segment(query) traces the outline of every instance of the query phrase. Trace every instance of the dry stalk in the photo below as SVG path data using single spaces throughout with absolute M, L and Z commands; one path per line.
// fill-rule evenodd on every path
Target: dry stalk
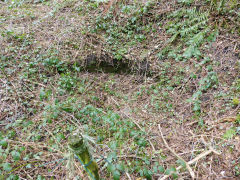
M 218 155 L 222 154 L 217 151 L 210 145 L 204 140 L 203 136 L 201 136 L 201 140 L 205 146 L 207 146 L 209 149 L 210 150 L 216 154 Z
M 165 145 L 177 158 L 181 160 L 186 164 L 186 168 L 187 168 L 193 180 L 194 178 L 195 180 L 195 175 L 193 171 L 187 162 L 180 156 L 171 148 L 170 148 L 165 139 L 161 130 L 161 127 L 159 123 L 158 125 L 159 131 Z M 181 167 L 180 170 L 182 167 L 181 165 Z M 164 179 L 159 179 L 162 180 Z
M 129 180 L 132 180 L 129 174 L 129 173 L 126 172 L 126 174 Z
M 193 164 L 199 160 L 212 153 L 213 152 L 215 151 L 209 150 L 206 151 L 200 154 L 195 158 L 192 160 L 186 163 L 189 165 Z M 160 180 L 164 180 L 170 177 L 170 175 L 167 175 L 163 176 L 164 177 L 157 179 Z M 181 166 L 180 166 L 176 168 L 177 171 L 181 169 L 183 167 Z
M 187 162 L 186 163 L 186 167 L 190 167 L 191 164 L 193 164 L 199 160 L 205 157 L 213 152 L 214 153 L 218 155 L 222 154 L 218 152 L 204 140 L 203 136 L 202 135 L 201 140 L 207 147 L 208 145 L 209 150 L 208 150 L 204 152 L 203 152 L 193 159 L 191 161 Z M 159 129 L 160 132 L 163 140 L 167 148 L 175 155 L 180 159 L 181 157 L 176 154 L 168 145 L 162 134 L 160 125 L 158 125 Z M 164 180 L 170 177 L 172 175 L 167 175 L 163 176 L 164 177 L 157 179 L 160 180 Z M 182 166 L 178 166 L 176 169 L 177 171 L 181 169 L 182 168 L 184 167 Z M 184 159 L 183 161 L 185 162 Z

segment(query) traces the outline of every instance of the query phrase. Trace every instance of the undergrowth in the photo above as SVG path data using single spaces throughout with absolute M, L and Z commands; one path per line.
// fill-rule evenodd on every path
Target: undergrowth
M 176 149 L 180 148 L 179 153 L 185 157 L 185 147 L 190 148 L 186 152 L 186 159 L 191 160 L 202 152 L 203 146 L 196 137 L 220 131 L 218 138 L 212 137 L 208 140 L 219 149 L 226 147 L 228 152 L 233 152 L 239 146 L 234 140 L 239 139 L 240 131 L 239 96 L 240 92 L 239 63 L 232 64 L 228 73 L 222 70 L 221 57 L 214 57 L 210 51 L 214 46 L 219 37 L 226 32 L 235 37 L 239 37 L 239 27 L 230 22 L 234 20 L 238 21 L 240 17 L 237 9 L 239 5 L 238 1 L 210 0 L 205 1 L 181 0 L 170 3 L 168 11 L 162 9 L 162 2 L 154 0 L 145 2 L 131 1 L 118 1 L 108 6 L 110 2 L 90 0 L 79 1 L 69 0 L 60 2 L 42 0 L 38 1 L 3 1 L 4 6 L 0 12 L 0 21 L 5 27 L 0 29 L 2 46 L 0 48 L 0 95 L 1 101 L 0 117 L 1 121 L 0 128 L 0 179 L 54 179 L 58 177 L 67 177 L 71 174 L 78 179 L 84 178 L 86 173 L 81 163 L 75 157 L 69 157 L 68 138 L 77 131 L 84 137 L 94 159 L 100 168 L 100 175 L 106 179 L 120 179 L 128 177 L 152 179 L 169 175 L 173 179 L 185 177 L 187 171 L 186 164 L 180 159 L 171 156 L 159 137 L 157 124 L 164 124 L 165 130 L 164 134 L 171 144 L 176 143 Z M 78 63 L 88 54 L 80 54 L 90 52 L 96 53 L 103 50 L 111 55 L 114 60 L 124 61 L 126 58 L 135 61 L 148 60 L 153 69 L 150 77 L 142 77 L 138 79 L 137 75 L 121 75 L 114 73 L 109 74 L 89 73 Z M 231 176 L 240 177 L 240 166 L 239 159 L 234 159 L 231 163 Z M 235 116 L 222 120 L 229 122 L 211 133 L 211 129 L 222 123 L 215 118 L 221 116 L 230 112 Z M 10 21 L 14 21 L 30 29 L 22 31 L 16 27 L 12 28 L 7 25 Z M 32 8 L 46 8 L 42 17 L 38 19 Z M 72 23 L 74 18 L 80 18 L 84 23 L 76 25 Z M 178 142 L 178 134 L 184 129 L 184 140 Z M 234 51 L 239 50 L 239 44 L 234 41 Z M 208 164 L 203 162 L 204 166 L 200 173 L 209 168 Z M 221 158 L 215 159 L 210 163 L 222 162 Z M 69 24 L 73 26 L 72 30 L 66 29 Z M 37 24 L 41 24 L 38 30 L 34 29 Z M 61 28 L 60 21 L 66 23 Z M 177 171 L 178 165 L 184 168 Z M 218 163 L 210 167 L 219 167 Z M 19 20 L 26 18 L 27 22 Z M 182 145 L 177 147 L 178 143 Z M 225 171 L 224 167 L 221 172 Z

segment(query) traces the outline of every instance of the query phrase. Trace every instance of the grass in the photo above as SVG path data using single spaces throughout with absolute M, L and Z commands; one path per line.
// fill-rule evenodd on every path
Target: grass
M 239 75 L 239 17 L 239 3 L 235 1 L 192 1 L 187 0 L 175 1 L 117 1 L 101 2 L 89 0 L 82 1 L 70 0 L 40 1 L 23 1 L 1 2 L 0 13 L 0 119 L 0 179 L 61 179 L 68 178 L 85 179 L 91 177 L 69 146 L 69 138 L 76 133 L 81 134 L 92 158 L 99 168 L 99 174 L 102 179 L 159 179 L 168 176 L 172 179 L 190 179 L 192 170 L 198 179 L 217 179 L 227 177 L 238 178 L 240 174 L 239 147 L 240 128 L 239 113 L 240 84 Z M 104 72 L 101 66 L 95 71 L 88 72 L 86 65 L 88 55 L 94 55 L 98 61 L 104 60 L 110 70 L 115 62 L 132 64 L 132 70 L 119 73 L 115 71 Z M 188 166 L 186 164 L 210 148 L 214 148 L 223 154 L 212 153 L 199 159 L 198 163 Z M 147 74 L 138 73 L 144 68 L 145 62 L 148 62 Z M 161 125 L 162 133 L 159 132 L 158 125 Z M 163 141 L 162 132 L 168 146 Z

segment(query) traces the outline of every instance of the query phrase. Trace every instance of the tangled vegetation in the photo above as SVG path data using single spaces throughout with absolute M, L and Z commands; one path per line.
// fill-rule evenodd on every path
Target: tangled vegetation
M 145 1 L 125 0 L 33 0 L 0 1 L 0 171 L 0 179 L 14 180 L 21 179 L 137 179 L 207 179 L 240 178 L 240 173 L 240 22 L 240 3 L 236 0 L 151 0 Z

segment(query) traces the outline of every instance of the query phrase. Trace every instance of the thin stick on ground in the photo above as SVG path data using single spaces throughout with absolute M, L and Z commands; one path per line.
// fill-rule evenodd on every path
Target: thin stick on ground
M 202 136 L 201 139 L 204 145 L 205 144 L 207 147 L 208 145 L 209 150 L 208 150 L 204 152 L 203 152 L 196 157 L 190 161 L 186 163 L 186 167 L 188 166 L 189 168 L 189 165 L 193 164 L 199 160 L 203 158 L 212 153 L 214 153 L 218 155 L 222 154 L 218 152 L 215 149 L 207 143 L 206 142 Z M 163 136 L 162 134 L 160 125 L 158 126 L 159 128 L 159 130 L 161 134 L 162 138 L 164 142 L 168 149 L 168 144 L 167 146 L 165 142 L 166 142 L 166 141 Z M 170 177 L 172 175 L 170 174 L 171 175 L 166 175 L 161 178 L 157 179 L 160 180 L 164 180 Z M 179 166 L 175 169 L 178 171 L 182 168 L 183 168 L 183 166 Z M 169 149 L 171 151 L 170 149 L 172 148 Z
M 217 151 L 210 145 L 204 140 L 203 136 L 201 136 L 201 140 L 205 146 L 207 146 L 209 149 L 210 150 L 214 153 L 218 155 L 222 154 Z
M 129 180 L 132 180 L 129 174 L 129 173 L 126 172 L 126 174 Z
M 193 164 L 199 160 L 213 152 L 212 150 L 208 150 L 200 154 L 195 158 L 192 160 L 188 162 L 187 161 L 187 165 L 189 165 Z M 164 177 L 157 179 L 160 180 L 164 180 L 170 177 L 172 175 L 167 175 L 163 176 Z M 183 168 L 183 166 L 179 166 L 175 169 L 178 171 L 182 168 Z
M 159 131 L 165 145 L 177 158 L 181 160 L 186 164 L 186 168 L 187 168 L 193 180 L 194 178 L 195 180 L 195 175 L 193 171 L 187 162 L 180 156 L 171 148 L 169 146 L 165 139 L 161 130 L 161 127 L 159 123 L 158 125 Z

